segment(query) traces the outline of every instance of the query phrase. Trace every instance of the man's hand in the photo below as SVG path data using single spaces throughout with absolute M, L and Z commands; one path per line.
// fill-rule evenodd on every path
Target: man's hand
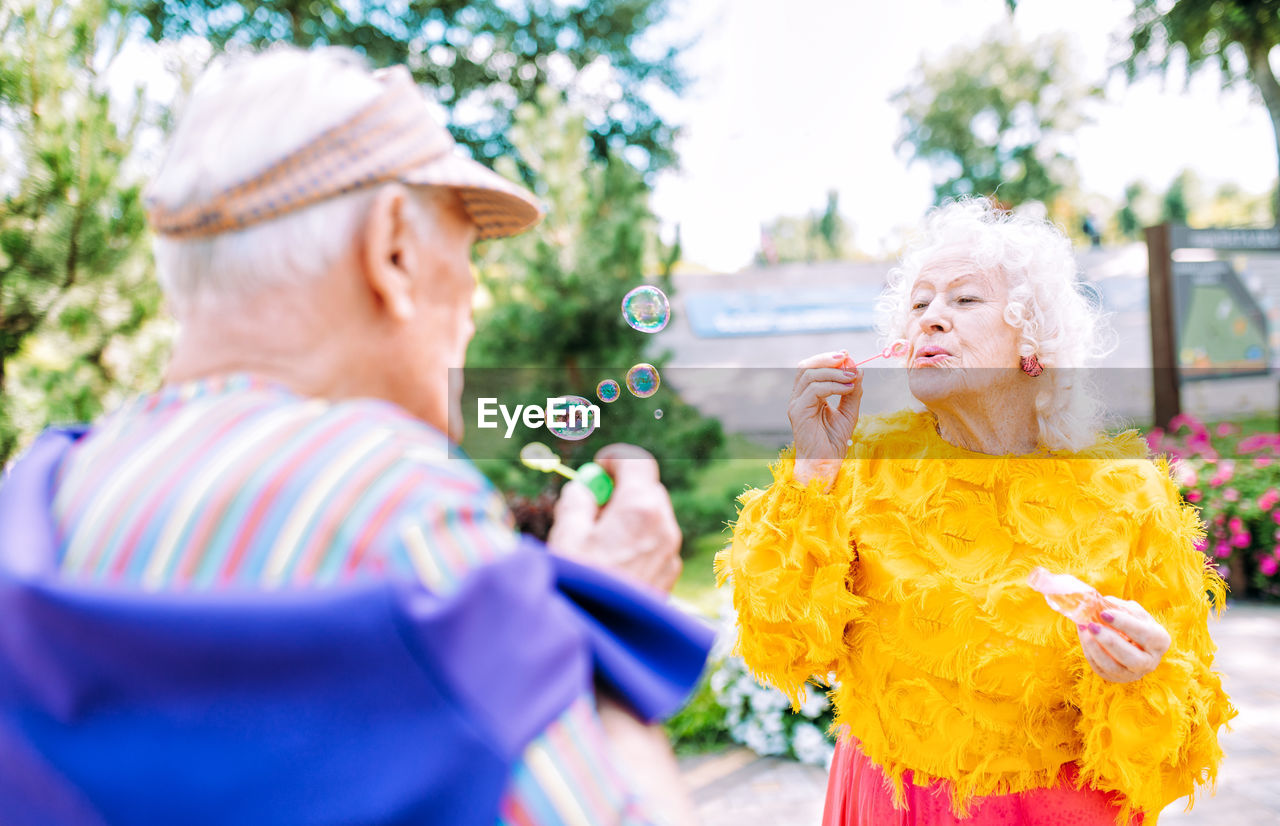
M 1139 603 L 1107 595 L 1104 599 L 1108 606 L 1100 615 L 1106 625 L 1095 623 L 1077 626 L 1084 655 L 1092 670 L 1102 678 L 1114 682 L 1133 682 L 1155 670 L 1172 643 L 1170 635 Z
M 680 548 L 682 537 L 666 490 L 660 482 L 658 464 L 648 452 L 636 446 L 618 443 L 602 448 L 593 459 L 615 479 L 613 495 L 603 508 L 598 508 L 592 495 L 583 485 L 573 482 L 566 483 L 555 510 L 554 524 L 548 538 L 549 548 L 563 556 L 649 586 L 665 593 L 673 586 L 681 571 Z

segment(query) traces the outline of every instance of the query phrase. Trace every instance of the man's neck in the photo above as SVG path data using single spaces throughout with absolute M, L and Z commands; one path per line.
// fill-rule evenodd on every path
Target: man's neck
M 267 315 L 248 309 L 194 315 L 184 319 L 166 371 L 166 382 L 178 383 L 221 375 L 247 373 L 281 385 L 304 397 L 342 398 L 343 376 L 350 376 L 343 353 L 329 345 L 339 337 L 317 335 L 305 319 L 296 316 L 288 318 Z

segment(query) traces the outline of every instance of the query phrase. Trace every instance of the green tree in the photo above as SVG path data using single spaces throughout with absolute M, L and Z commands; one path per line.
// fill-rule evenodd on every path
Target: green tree
M 1073 132 L 1085 122 L 1084 107 L 1089 98 L 1100 95 L 1100 90 L 1085 84 L 1073 73 L 1071 49 L 1062 37 L 1045 37 L 1024 44 L 1009 27 L 992 31 L 979 46 L 955 49 L 939 59 L 922 61 L 912 82 L 892 97 L 902 111 L 903 127 L 897 146 L 913 161 L 923 161 L 935 170 L 935 202 L 967 195 L 990 195 L 1010 207 L 1028 201 L 1040 201 L 1051 207 L 1061 191 L 1074 186 L 1077 175 L 1070 142 Z
M 756 263 L 760 265 L 793 262 L 810 262 L 847 259 L 857 256 L 852 244 L 852 233 L 839 208 L 838 192 L 829 190 L 824 209 L 812 211 L 802 216 L 779 216 L 762 227 L 761 250 L 757 252 Z
M 549 209 L 544 223 L 534 232 L 481 247 L 476 260 L 485 301 L 477 316 L 477 332 L 468 353 L 464 415 L 469 430 L 464 445 L 498 487 L 532 497 L 547 484 L 547 478 L 522 468 L 514 458 L 522 444 L 494 431 L 479 431 L 467 411 L 474 398 L 491 395 L 504 403 L 543 403 L 547 397 L 572 394 L 588 398 L 602 408 L 602 424 L 597 432 L 581 443 L 545 437 L 570 465 L 585 462 L 604 444 L 623 440 L 644 446 L 661 461 L 663 480 L 677 497 L 689 487 L 692 471 L 720 452 L 723 436 L 717 421 L 706 419 L 680 400 L 667 381 L 651 399 L 634 398 L 623 386 L 619 400 L 607 405 L 595 399 L 597 383 L 610 378 L 625 386 L 626 370 L 641 361 L 656 365 L 661 375 L 666 359 L 652 348 L 662 340 L 630 328 L 621 317 L 620 302 L 628 290 L 648 282 L 669 292 L 673 251 L 661 245 L 649 204 L 649 189 L 639 172 L 615 155 L 592 161 L 588 126 L 555 89 L 544 88 L 535 102 L 520 106 L 510 136 L 536 175 L 536 190 Z M 678 512 L 690 537 L 709 526 L 692 524 L 699 516 L 682 507 Z M 498 169 L 511 173 L 511 159 L 500 159 Z
M 1116 223 L 1119 234 L 1126 239 L 1134 240 L 1141 239 L 1143 232 L 1143 228 L 1152 222 L 1151 218 L 1146 211 L 1146 205 L 1151 196 L 1145 184 L 1140 181 L 1135 181 L 1127 185 L 1124 192 L 1124 202 L 1116 214 Z
M 1258 194 L 1248 192 L 1238 185 L 1228 182 L 1219 186 L 1212 196 L 1190 212 L 1189 221 L 1194 226 L 1231 226 L 1240 227 L 1269 225 L 1272 220 L 1271 210 L 1272 196 L 1269 192 Z
M 490 162 L 515 150 L 508 131 L 518 104 L 535 100 L 538 90 L 548 84 L 590 96 L 583 105 L 596 158 L 629 149 L 628 159 L 641 168 L 654 171 L 673 163 L 673 129 L 650 105 L 648 86 L 679 92 L 687 81 L 676 61 L 683 45 L 659 45 L 651 32 L 669 13 L 668 0 L 595 0 L 576 4 L 544 0 L 512 3 L 501 0 L 371 0 L 361 3 L 321 0 L 142 0 L 136 7 L 150 25 L 150 35 L 157 40 L 195 33 L 221 48 L 237 43 L 258 47 L 282 41 L 302 46 L 339 45 L 362 51 L 375 65 L 408 64 L 417 80 L 434 90 L 440 103 L 451 112 L 453 135 L 480 159 Z M 598 79 L 590 91 L 580 82 L 588 74 Z
M 1136 0 L 1129 21 L 1129 54 L 1121 65 L 1130 81 L 1145 74 L 1166 75 L 1177 56 L 1185 62 L 1188 82 L 1193 74 L 1206 67 L 1216 67 L 1225 86 L 1243 81 L 1252 85 L 1262 98 L 1272 122 L 1277 154 L 1276 161 L 1280 170 L 1280 84 L 1272 64 L 1272 56 L 1280 42 L 1280 0 L 1177 0 L 1171 3 L 1160 0 Z M 1278 188 L 1273 205 L 1273 217 L 1280 221 L 1280 192 Z
M 845 221 L 839 210 L 838 192 L 834 190 L 828 190 L 825 208 L 818 220 L 816 226 L 817 233 L 822 240 L 828 255 L 832 258 L 840 258 L 849 239 L 849 231 Z
M 1201 198 L 1201 186 L 1198 178 L 1192 170 L 1184 169 L 1171 183 L 1162 199 L 1161 220 L 1174 223 L 1186 224 L 1193 208 L 1199 205 Z
M 111 3 L 97 0 L 58 3 L 24 0 L 0 8 L 0 193 L 4 198 L 0 213 L 0 465 L 15 453 L 21 437 L 54 420 L 88 420 L 98 413 L 110 392 L 153 370 L 154 362 L 126 343 L 145 329 L 159 307 L 159 294 L 145 252 L 145 225 L 138 180 L 125 172 L 125 160 L 143 122 L 145 108 L 139 95 L 125 111 L 113 111 L 102 79 L 126 37 Z

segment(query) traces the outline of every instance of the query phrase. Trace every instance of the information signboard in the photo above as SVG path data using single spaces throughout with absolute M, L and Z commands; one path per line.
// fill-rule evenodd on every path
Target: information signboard
M 1216 261 L 1173 262 L 1177 363 L 1183 379 L 1206 379 L 1268 373 L 1269 366 L 1266 316 L 1230 262 Z
M 722 294 L 712 293 L 693 293 L 685 295 L 683 308 L 695 335 L 705 338 L 740 336 L 788 335 L 850 330 L 871 330 L 874 324 L 874 309 L 881 290 L 878 284 L 870 286 L 799 290 L 755 290 L 749 293 Z
M 1164 224 L 1146 229 L 1155 422 L 1163 426 L 1181 411 L 1181 380 L 1235 377 L 1264 373 L 1277 366 L 1272 353 L 1280 354 L 1280 324 L 1267 323 L 1280 321 L 1280 285 L 1270 283 L 1278 273 L 1275 254 L 1280 253 L 1280 228 L 1191 228 L 1179 225 Z

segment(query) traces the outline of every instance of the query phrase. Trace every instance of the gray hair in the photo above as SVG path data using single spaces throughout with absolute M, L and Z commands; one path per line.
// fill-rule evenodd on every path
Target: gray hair
M 1079 451 L 1093 444 L 1104 421 L 1102 405 L 1084 370 L 1114 349 L 1104 315 L 1082 292 L 1071 242 L 1059 228 L 1046 221 L 998 209 L 986 198 L 967 198 L 935 208 L 926 218 L 924 232 L 905 253 L 901 266 L 890 271 L 887 287 L 877 305 L 877 329 L 887 341 L 903 337 L 908 325 L 911 287 L 924 266 L 944 258 L 1002 275 L 1008 287 L 1008 303 L 1004 311 L 1005 322 L 1020 330 L 1019 356 L 1035 355 L 1046 370 L 1036 381 L 1040 383 L 1035 401 L 1040 444 L 1050 449 Z
M 333 48 L 308 51 L 278 46 L 256 55 L 221 58 L 201 78 L 169 143 L 165 160 L 147 193 L 174 207 L 205 201 L 218 192 L 237 183 L 355 113 L 380 93 L 381 87 L 361 57 L 348 50 Z M 252 295 L 265 287 L 304 283 L 325 273 L 348 251 L 376 190 L 362 190 L 333 198 L 245 229 L 204 238 L 182 240 L 157 236 L 154 246 L 159 282 L 179 315 L 195 303 L 217 303 Z

